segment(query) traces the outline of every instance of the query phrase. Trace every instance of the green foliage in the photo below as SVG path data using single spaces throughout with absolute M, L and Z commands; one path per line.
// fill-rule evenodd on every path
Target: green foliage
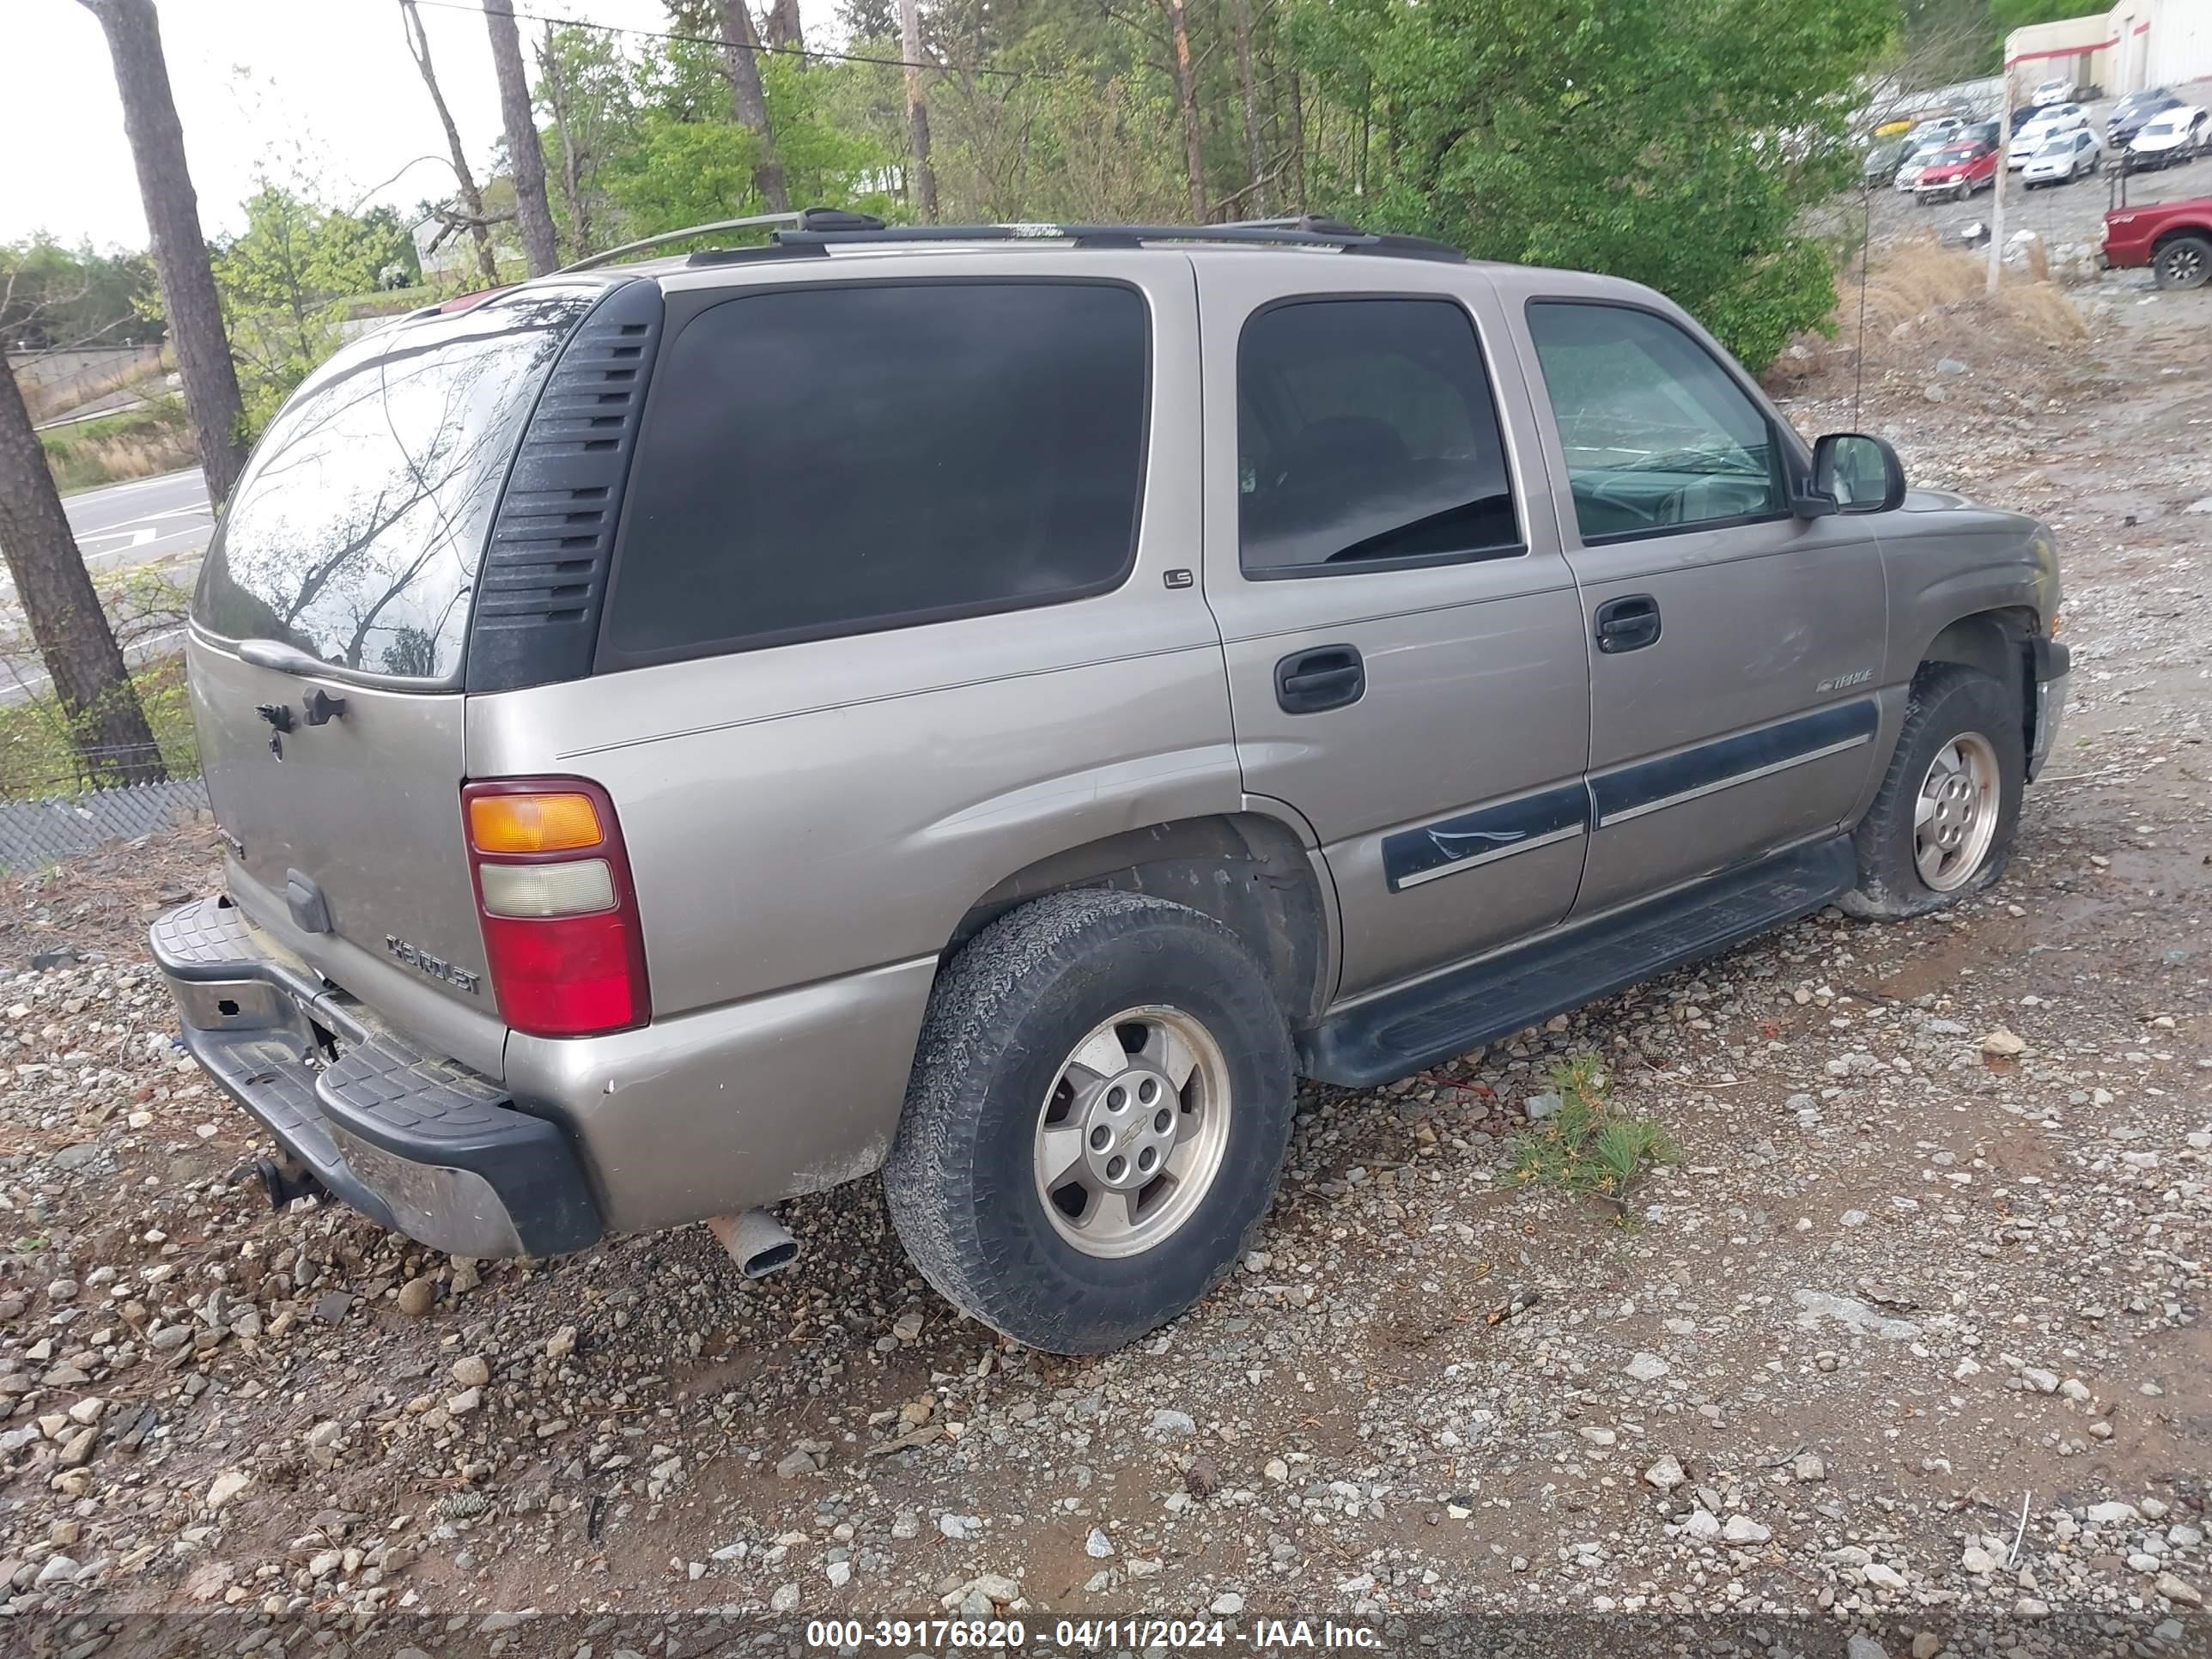
M 1893 38 L 1899 19 L 1896 0 L 1297 0 L 1288 27 L 1294 52 L 1340 113 L 1338 142 L 1322 157 L 1321 204 L 1350 216 L 1441 238 L 1478 257 L 1598 270 L 1645 283 L 1684 304 L 1753 369 L 1764 367 L 1795 332 L 1820 325 L 1833 306 L 1832 253 L 1805 225 L 1805 214 L 1844 184 L 1850 164 L 1847 127 L 1858 76 Z
M 1521 1185 L 1540 1185 L 1598 1197 L 1614 1206 L 1617 1219 L 1626 1222 L 1630 1196 L 1639 1182 L 1655 1167 L 1677 1161 L 1679 1152 L 1656 1121 L 1627 1115 L 1612 1104 L 1610 1082 L 1597 1055 L 1586 1053 L 1574 1055 L 1553 1069 L 1551 1084 L 1559 1103 L 1552 1114 L 1511 1143 L 1508 1165 L 1510 1179 Z
M 2108 9 L 2083 0 L 1988 0 L 1988 9 L 1990 19 L 2001 31 L 2089 15 Z
M 155 285 L 149 257 L 143 252 L 99 254 L 88 243 L 72 250 L 43 234 L 15 244 L 0 243 L 0 343 L 11 350 L 44 350 L 87 344 L 112 345 L 157 343 L 165 337 L 161 322 L 143 306 Z
M 419 276 L 408 231 L 388 208 L 359 217 L 325 208 L 283 186 L 266 183 L 246 203 L 246 230 L 218 248 L 212 263 L 243 395 L 247 435 L 258 434 L 301 380 L 337 348 L 348 298 L 380 287 L 387 271 Z
M 24 799 L 78 793 L 107 781 L 90 775 L 73 734 L 73 721 L 50 690 L 42 690 L 0 705 L 0 799 Z M 137 666 L 131 676 L 170 778 L 190 777 L 200 771 L 196 738 L 179 655 L 171 655 Z M 97 728 L 96 715 L 89 713 L 76 721 L 88 730 Z

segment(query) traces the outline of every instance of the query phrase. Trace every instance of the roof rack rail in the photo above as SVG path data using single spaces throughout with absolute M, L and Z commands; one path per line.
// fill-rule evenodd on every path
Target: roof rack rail
M 611 248 L 563 266 L 553 274 L 568 274 L 597 268 L 651 248 L 720 232 L 766 227 L 783 227 L 816 230 L 861 231 L 884 229 L 884 222 L 867 215 L 820 206 L 795 210 L 767 213 L 700 224 L 661 233 Z
M 1444 244 L 1421 238 L 1372 233 L 1333 220 L 1310 216 L 1297 219 L 1198 225 L 1012 223 L 1002 224 L 851 227 L 818 221 L 775 231 L 770 239 L 774 246 L 797 253 L 817 252 L 834 246 L 962 242 L 1069 241 L 1082 248 L 1134 247 L 1154 242 L 1176 241 L 1329 247 L 1345 251 L 1442 262 L 1465 263 L 1465 254 Z

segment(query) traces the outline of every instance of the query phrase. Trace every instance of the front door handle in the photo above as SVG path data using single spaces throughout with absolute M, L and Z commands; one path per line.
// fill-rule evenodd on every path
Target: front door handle
M 1655 598 L 1646 593 L 1614 599 L 1599 606 L 1595 614 L 1595 634 L 1599 652 L 1610 655 L 1643 648 L 1656 642 L 1662 635 L 1662 617 Z
M 1311 648 L 1285 657 L 1275 665 L 1274 679 L 1279 708 L 1288 714 L 1305 714 L 1347 706 L 1359 701 L 1365 688 L 1364 661 L 1356 647 L 1347 644 Z

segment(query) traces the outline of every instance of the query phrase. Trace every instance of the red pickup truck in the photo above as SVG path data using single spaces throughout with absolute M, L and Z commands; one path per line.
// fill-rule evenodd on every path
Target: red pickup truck
M 2106 268 L 2150 267 L 2160 287 L 2178 289 L 2200 289 L 2212 280 L 2212 195 L 2175 201 L 2117 208 L 2104 215 L 2104 236 L 2099 260 Z

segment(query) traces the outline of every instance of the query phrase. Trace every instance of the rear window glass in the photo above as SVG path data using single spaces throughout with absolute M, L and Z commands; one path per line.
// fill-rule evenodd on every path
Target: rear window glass
M 1133 289 L 1102 283 L 995 282 L 820 287 L 747 296 L 711 306 L 681 331 L 661 363 L 636 465 L 601 650 L 608 662 L 632 663 L 1048 604 L 1117 586 L 1132 564 L 1143 467 L 1148 345 L 1146 303 Z
M 408 322 L 348 346 L 303 384 L 264 434 L 207 554 L 192 614 L 223 638 L 284 642 L 324 662 L 372 674 L 447 678 L 460 668 L 477 568 L 505 471 L 540 387 L 568 335 L 603 287 L 523 289 L 460 313 Z

